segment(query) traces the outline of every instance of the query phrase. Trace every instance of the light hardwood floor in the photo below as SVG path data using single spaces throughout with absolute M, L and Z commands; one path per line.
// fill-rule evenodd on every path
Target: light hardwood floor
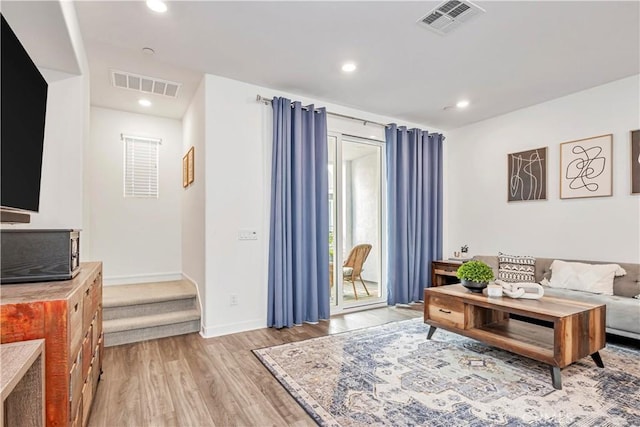
M 329 321 L 286 329 L 263 329 L 208 339 L 192 334 L 106 348 L 103 365 L 104 373 L 100 382 L 88 426 L 312 426 L 316 424 L 250 351 L 255 349 L 422 316 L 422 304 L 409 308 L 383 308 L 336 316 Z

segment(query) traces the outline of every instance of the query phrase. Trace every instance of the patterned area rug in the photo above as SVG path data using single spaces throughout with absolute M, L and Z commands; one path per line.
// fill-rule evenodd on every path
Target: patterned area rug
M 426 340 L 428 328 L 419 318 L 371 328 L 281 345 L 253 351 L 261 361 L 316 421 L 323 426 L 354 426 L 377 425 L 412 426 L 481 426 L 492 425 L 515 426 L 640 426 L 640 350 L 609 344 L 600 352 L 606 369 L 598 369 L 589 356 L 562 370 L 563 390 L 555 390 L 552 385 L 548 366 L 443 330 L 438 329 L 431 340 Z

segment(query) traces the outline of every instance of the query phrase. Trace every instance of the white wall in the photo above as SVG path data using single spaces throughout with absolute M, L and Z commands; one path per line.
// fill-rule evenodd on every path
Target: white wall
M 49 80 L 43 151 L 43 159 L 41 180 L 39 213 L 31 213 L 31 223 L 20 228 L 61 228 L 82 229 L 83 221 L 82 177 L 83 171 L 83 121 L 85 105 L 84 100 L 84 77 L 80 76 L 61 75 L 47 70 L 42 70 Z M 54 80 L 63 76 L 63 80 Z
M 186 154 L 190 147 L 194 146 L 195 162 L 195 168 L 194 183 L 182 190 L 181 207 L 182 253 L 182 271 L 184 276 L 197 285 L 200 303 L 206 299 L 205 279 L 206 275 L 205 266 L 205 198 L 206 178 L 205 155 L 206 151 L 205 142 L 205 79 L 203 79 L 192 100 L 188 109 L 183 118 L 183 132 L 182 155 Z M 202 324 L 206 325 L 212 315 L 202 309 Z
M 182 243 L 181 230 L 182 162 L 182 126 L 181 121 L 96 107 L 91 107 L 91 151 L 88 165 L 91 180 L 88 184 L 91 209 L 90 227 L 92 237 L 89 252 L 91 258 L 103 261 L 105 284 L 115 284 L 180 279 L 182 270 L 181 259 Z M 159 199 L 123 198 L 123 163 L 124 143 L 121 139 L 121 133 L 130 135 L 161 138 L 159 157 Z
M 204 313 L 203 332 L 206 337 L 267 326 L 267 278 L 271 150 L 271 107 L 255 102 L 257 93 L 266 97 L 283 96 L 308 104 L 314 101 L 307 98 L 206 74 L 205 90 L 206 139 L 206 209 L 206 296 L 203 301 Z M 384 138 L 383 127 L 331 117 L 328 120 L 330 130 L 366 137 L 377 135 L 380 139 Z M 325 106 L 330 111 L 387 123 L 395 120 L 379 116 L 316 100 L 316 106 Z M 238 230 L 255 230 L 259 238 L 254 241 L 238 241 Z M 230 305 L 230 295 L 237 295 L 238 305 Z
M 445 257 L 464 244 L 469 244 L 471 254 L 495 254 L 499 251 L 541 257 L 628 262 L 640 262 L 640 195 L 630 195 L 630 131 L 640 128 L 640 76 L 634 76 L 448 132 L 445 144 Z M 613 197 L 559 200 L 559 144 L 564 142 L 613 133 Z M 548 146 L 548 201 L 507 202 L 507 153 Z

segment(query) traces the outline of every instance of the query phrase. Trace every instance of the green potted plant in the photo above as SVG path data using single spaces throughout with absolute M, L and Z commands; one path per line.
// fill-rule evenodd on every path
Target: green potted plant
M 482 261 L 473 260 L 462 264 L 457 271 L 457 276 L 461 281 L 462 285 L 473 292 L 480 293 L 488 284 L 488 282 L 494 279 L 494 274 L 492 269 Z

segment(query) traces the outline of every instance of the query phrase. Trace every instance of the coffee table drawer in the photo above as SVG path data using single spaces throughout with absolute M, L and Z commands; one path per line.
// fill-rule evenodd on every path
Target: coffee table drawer
M 464 304 L 461 300 L 454 298 L 442 297 L 433 295 L 429 297 L 428 308 L 428 319 L 444 324 L 448 324 L 455 327 L 460 328 L 464 328 Z

